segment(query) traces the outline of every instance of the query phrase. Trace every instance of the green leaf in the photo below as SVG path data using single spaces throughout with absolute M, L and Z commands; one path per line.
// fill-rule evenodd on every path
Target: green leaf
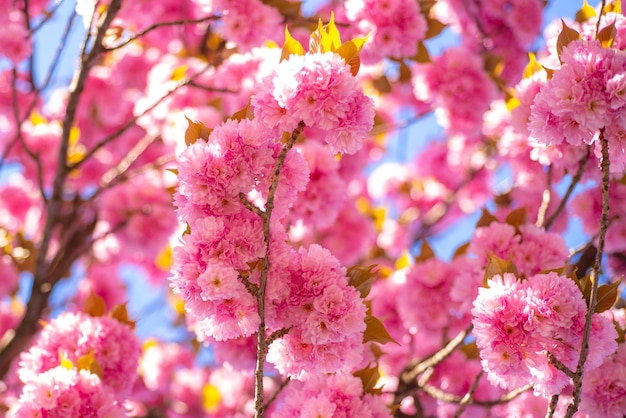
M 594 312 L 599 313 L 609 310 L 615 303 L 617 299 L 618 295 L 618 287 L 621 282 L 621 278 L 615 282 L 611 284 L 603 285 L 598 288 L 597 303 Z
M 590 6 L 587 2 L 587 0 L 583 0 L 583 5 L 580 10 L 578 10 L 575 16 L 575 21 L 579 23 L 582 23 L 596 16 L 596 13 L 594 8 Z
M 300 42 L 293 38 L 290 34 L 286 25 L 285 28 L 285 39 L 281 54 L 281 58 L 280 61 L 287 60 L 290 55 L 296 55 L 301 56 L 305 54 L 304 49 Z
M 370 368 L 369 363 L 365 368 L 358 370 L 353 373 L 353 376 L 358 378 L 361 380 L 363 388 L 363 392 L 376 395 L 380 395 L 383 391 L 380 389 L 374 389 L 377 383 L 380 378 L 380 372 L 379 374 L 378 363 L 371 367 Z
M 616 24 L 615 26 L 616 21 L 614 21 L 610 24 L 599 31 L 597 38 L 601 43 L 604 48 L 610 48 L 613 44 L 617 33 L 616 30 Z
M 485 207 L 482 211 L 482 215 L 476 225 L 476 228 L 484 227 L 488 227 L 492 222 L 498 222 L 497 218 L 490 213 Z
M 374 264 L 367 266 L 353 266 L 348 268 L 347 273 L 349 280 L 349 285 L 352 286 L 358 290 L 362 299 L 366 298 L 370 293 L 372 285 L 376 281 L 378 274 L 378 270 L 374 271 L 378 265 Z
M 364 332 L 363 339 L 363 344 L 371 341 L 376 342 L 383 344 L 390 342 L 400 345 L 396 340 L 392 338 L 386 329 L 381 321 L 377 318 L 373 316 L 368 312 L 365 318 L 366 328 Z
M 515 265 L 512 261 L 508 261 L 500 258 L 491 253 L 487 255 L 488 260 L 487 265 L 485 268 L 485 272 L 483 280 L 483 287 L 488 287 L 488 281 L 492 279 L 494 276 L 498 275 L 502 276 L 506 273 L 510 273 L 514 274 L 517 278 L 521 278 Z
M 580 35 L 578 31 L 567 26 L 561 18 L 562 24 L 562 30 L 558 37 L 556 46 L 557 50 L 557 54 L 561 63 L 562 63 L 561 57 L 561 53 L 564 48 L 570 43 L 576 40 L 580 39 Z

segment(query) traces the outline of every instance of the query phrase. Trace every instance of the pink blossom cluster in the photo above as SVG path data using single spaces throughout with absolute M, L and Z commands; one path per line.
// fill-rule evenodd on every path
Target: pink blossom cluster
M 511 273 L 495 276 L 488 281 L 488 287 L 479 289 L 479 293 L 474 303 L 473 314 L 474 333 L 484 369 L 490 382 L 505 389 L 515 389 L 532 382 L 535 393 L 548 397 L 559 393 L 571 380 L 548 359 L 548 352 L 571 370 L 576 370 L 585 323 L 586 305 L 578 286 L 571 279 L 554 273 L 536 274 L 521 282 Z M 604 359 L 617 349 L 617 335 L 613 324 L 603 316 L 595 314 L 592 322 L 589 356 L 585 365 L 586 370 L 592 370 L 598 367 Z
M 455 31 L 459 32 L 464 43 L 473 51 L 491 54 L 502 59 L 503 65 L 500 76 L 508 83 L 514 83 L 518 81 L 521 75 L 525 64 L 526 52 L 540 32 L 544 5 L 541 0 L 495 0 L 466 2 L 461 0 L 443 0 L 437 1 L 433 9 L 433 15 L 444 23 L 452 26 Z
M 486 260 L 489 255 L 494 255 L 502 259 L 512 261 L 521 275 L 530 276 L 545 270 L 554 269 L 563 266 L 569 254 L 566 244 L 562 237 L 558 233 L 549 232 L 537 227 L 533 224 L 524 224 L 517 227 L 505 223 L 493 222 L 488 226 L 477 228 L 471 241 L 468 252 L 479 256 L 481 260 Z
M 265 210 L 275 164 L 282 147 L 278 140 L 284 132 L 288 135 L 300 125 L 313 125 L 326 133 L 326 142 L 332 152 L 356 152 L 372 125 L 373 109 L 371 100 L 362 93 L 343 58 L 332 53 L 299 56 L 293 55 L 278 65 L 251 100 L 254 119 L 230 120 L 214 128 L 206 140 L 199 138 L 182 153 L 178 170 L 179 186 L 175 201 L 180 216 L 189 227 L 174 251 L 174 273 L 171 283 L 175 293 L 181 295 L 186 304 L 187 317 L 201 340 L 211 339 L 219 342 L 248 337 L 257 332 L 260 320 L 253 288 L 260 283 L 261 259 L 268 256 L 270 264 L 266 295 L 266 321 L 268 332 L 282 332 L 281 336 L 269 348 L 268 359 L 282 373 L 301 379 L 312 374 L 352 368 L 361 361 L 365 308 L 357 291 L 348 285 L 346 271 L 328 251 L 317 245 L 296 251 L 286 243 L 286 221 L 300 217 L 316 225 L 328 225 L 339 208 L 328 207 L 325 218 L 313 213 L 332 204 L 337 195 L 326 190 L 329 184 L 339 185 L 339 192 L 346 187 L 338 173 L 338 165 L 326 147 L 314 142 L 298 145 L 298 150 L 287 153 L 275 192 L 270 228 L 270 250 L 267 254 L 261 213 Z M 305 188 L 311 182 L 311 190 Z
M 612 172 L 621 173 L 624 167 L 623 142 L 626 130 L 626 120 L 623 116 L 626 103 L 623 94 L 626 88 L 626 53 L 612 48 L 603 48 L 599 41 L 587 40 L 575 40 L 562 49 L 560 56 L 563 65 L 543 87 L 536 96 L 529 120 L 530 133 L 537 142 L 549 145 L 558 145 L 565 141 L 574 146 L 596 143 L 600 129 L 608 141 L 613 168 Z
M 586 373 L 583 385 L 582 398 L 580 411 L 587 414 L 591 417 L 596 416 L 600 416 L 610 418 L 622 418 L 626 410 L 626 344 L 620 343 L 616 352 L 606 358 L 600 366 Z
M 370 39 L 364 47 L 363 52 L 363 63 L 376 63 L 386 57 L 399 58 L 409 58 L 416 55 L 418 42 L 423 40 L 427 29 L 426 20 L 420 11 L 418 3 L 411 0 L 347 0 L 344 5 L 346 15 L 349 21 L 356 25 L 362 36 L 370 35 Z
M 291 417 L 314 418 L 352 417 L 373 418 L 390 417 L 390 412 L 380 397 L 369 394 L 364 394 L 361 380 L 349 374 L 338 373 L 333 375 L 321 375 L 304 382 L 294 382 L 288 386 L 281 395 L 281 404 L 276 412 L 272 414 L 272 418 L 286 418 Z
M 235 417 L 242 418 L 253 414 L 254 381 L 252 372 L 235 370 L 228 367 L 204 367 L 194 364 L 194 351 L 184 344 L 166 343 L 149 340 L 145 343 L 139 369 L 140 379 L 135 386 L 126 406 L 130 408 L 130 416 L 146 416 L 152 411 L 162 411 L 166 416 L 175 418 L 218 417 L 228 418 Z M 266 387 L 268 396 L 275 388 L 268 383 Z
M 289 293 L 286 299 L 271 302 L 277 318 L 284 328 L 289 329 L 289 333 L 270 346 L 267 359 L 282 373 L 300 379 L 306 378 L 313 374 L 328 373 L 340 370 L 349 371 L 361 361 L 362 353 L 362 334 L 365 329 L 365 317 L 366 309 L 357 290 L 348 285 L 346 271 L 329 251 L 313 243 L 308 249 L 300 248 L 287 284 Z
M 454 47 L 447 49 L 430 63 L 416 66 L 413 77 L 414 94 L 418 100 L 428 101 L 436 107 L 435 113 L 440 124 L 452 133 L 461 133 L 472 136 L 480 132 L 484 113 L 489 107 L 491 101 L 495 99 L 497 91 L 495 85 L 485 72 L 481 59 L 465 47 Z
M 84 417 L 103 418 L 118 418 L 127 416 L 126 412 L 116 397 L 114 390 L 103 383 L 99 376 L 86 370 L 68 369 L 62 366 L 56 366 L 33 376 L 24 389 L 16 409 L 10 412 L 10 416 L 16 418 L 80 418 Z
M 130 326 L 110 317 L 105 316 L 93 317 L 83 313 L 63 313 L 45 326 L 35 343 L 27 352 L 22 353 L 18 370 L 18 375 L 24 386 L 17 408 L 16 416 L 56 416 L 61 417 L 106 416 L 110 413 L 126 416 L 119 407 L 129 394 L 137 375 L 137 366 L 140 353 L 139 341 Z M 37 412 L 41 415 L 28 415 Z
M 349 67 L 340 55 L 328 52 L 323 54 L 292 55 L 273 68 L 272 74 L 263 80 L 256 94 L 252 97 L 251 102 L 255 115 L 268 129 L 277 129 L 281 132 L 292 132 L 302 120 L 306 126 L 314 127 L 320 130 L 332 153 L 354 154 L 362 147 L 363 139 L 373 126 L 374 113 L 372 100 L 364 95 Z

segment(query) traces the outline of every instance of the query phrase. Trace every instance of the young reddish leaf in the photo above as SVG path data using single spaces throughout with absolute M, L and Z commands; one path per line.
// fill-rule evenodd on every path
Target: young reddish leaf
M 372 286 L 378 276 L 378 272 L 376 269 L 377 265 L 364 266 L 352 266 L 348 268 L 347 273 L 349 280 L 349 285 L 352 286 L 358 290 L 362 299 L 366 298 L 369 294 Z
M 427 19 L 428 28 L 427 30 L 424 39 L 430 39 L 440 34 L 447 25 L 436 19 L 428 18 Z
M 497 275 L 501 276 L 506 273 L 510 273 L 514 274 L 518 278 L 520 278 L 518 271 L 515 265 L 512 261 L 508 261 L 500 258 L 496 256 L 492 253 L 487 256 L 488 260 L 487 265 L 485 268 L 485 272 L 483 280 L 483 287 L 488 287 L 488 281 Z
M 618 287 L 621 282 L 621 278 L 615 282 L 611 284 L 603 285 L 598 288 L 597 301 L 594 313 L 600 313 L 609 310 L 615 303 L 617 299 L 618 295 Z
M 536 57 L 534 53 L 528 53 L 529 61 L 525 68 L 523 73 L 523 77 L 524 79 L 529 78 L 534 74 L 537 72 L 541 71 L 543 68 L 536 59 Z
M 478 359 L 480 358 L 478 349 L 475 341 L 473 341 L 460 347 L 460 351 L 464 353 L 467 359 Z
M 87 354 L 82 356 L 77 359 L 77 363 L 76 365 L 78 370 L 85 370 L 91 373 L 97 375 L 101 380 L 103 376 L 103 372 L 101 367 L 94 357 L 92 350 Z
M 157 256 L 154 263 L 158 268 L 164 271 L 169 271 L 169 270 L 173 263 L 173 251 L 171 245 L 168 244 Z
M 117 320 L 122 323 L 127 325 L 133 329 L 135 328 L 135 321 L 130 320 L 128 316 L 127 307 L 125 302 L 124 304 L 120 304 L 113 307 L 109 314 L 109 316 Z
M 597 38 L 601 43 L 604 48 L 610 48 L 613 44 L 617 33 L 616 30 L 616 21 L 614 21 L 610 24 L 598 32 Z
M 589 273 L 582 277 L 579 281 L 579 287 L 584 298 L 586 302 L 587 306 L 589 306 L 590 297 L 591 295 L 592 285 L 593 285 L 591 280 L 590 273 Z
M 395 266 L 396 270 L 400 270 L 409 266 L 410 264 L 410 256 L 407 251 L 403 251 L 402 255 L 396 261 Z
M 210 413 L 214 413 L 217 409 L 222 398 L 219 388 L 208 383 L 203 386 L 202 391 L 202 405 L 206 412 Z
M 390 342 L 400 345 L 395 339 L 393 339 L 385 328 L 382 322 L 377 318 L 373 316 L 368 312 L 365 318 L 366 328 L 363 335 L 363 344 L 371 341 L 383 344 Z
M 613 2 L 606 5 L 603 11 L 604 14 L 613 12 L 614 13 L 618 14 L 622 14 L 621 0 L 614 0 Z
M 186 65 L 182 65 L 176 68 L 175 68 L 170 77 L 171 81 L 179 81 L 185 78 L 186 73 L 188 68 Z
M 238 121 L 240 121 L 244 119 L 253 119 L 253 115 L 252 110 L 250 104 L 250 100 L 247 105 L 242 109 L 234 113 L 230 118 L 230 119 Z
M 579 23 L 582 23 L 596 16 L 596 14 L 595 9 L 588 4 L 587 0 L 583 0 L 583 5 L 580 10 L 578 10 L 575 16 L 575 21 Z
M 212 130 L 208 128 L 201 122 L 192 120 L 185 116 L 188 122 L 188 126 L 185 132 L 185 145 L 189 146 L 194 143 L 199 139 L 207 141 Z
M 282 50 L 281 57 L 280 61 L 287 60 L 291 54 L 301 56 L 305 54 L 304 49 L 300 42 L 293 38 L 290 34 L 286 25 L 285 27 L 285 39 L 284 44 Z
M 458 247 L 453 254 L 453 259 L 457 257 L 462 256 L 466 254 L 470 244 L 471 243 L 467 242 Z
M 70 370 L 74 368 L 74 365 L 71 360 L 70 360 L 66 357 L 64 353 L 61 352 L 60 355 L 60 366 L 68 370 Z
M 86 299 L 83 305 L 83 312 L 91 316 L 96 317 L 104 316 L 106 312 L 106 306 L 105 302 L 103 298 L 93 293 L 91 293 Z
M 416 55 L 412 57 L 413 60 L 419 63 L 423 63 L 423 64 L 432 62 L 428 51 L 425 45 L 421 40 L 418 44 L 418 50 Z
M 421 250 L 419 255 L 414 258 L 416 259 L 414 259 L 416 263 L 424 262 L 436 256 L 432 248 L 426 240 L 424 240 L 422 244 Z
M 557 51 L 557 55 L 562 63 L 561 57 L 561 53 L 563 49 L 570 43 L 576 40 L 580 39 L 580 35 L 578 31 L 567 26 L 562 19 L 562 30 L 557 39 L 557 45 L 556 43 Z
M 498 222 L 497 218 L 490 213 L 485 207 L 482 211 L 482 215 L 476 225 L 476 228 L 484 227 L 488 227 L 492 222 Z
M 334 52 L 342 45 L 341 41 L 340 34 L 335 24 L 334 19 L 334 12 L 331 12 L 330 20 L 328 24 L 323 26 L 321 34 L 321 40 L 322 52 Z M 349 60 L 345 61 L 349 63 Z
M 386 94 L 390 93 L 392 91 L 392 87 L 390 82 L 386 75 L 382 75 L 381 77 L 378 77 L 372 80 L 372 83 L 375 89 L 381 93 Z
M 358 378 L 361 380 L 363 388 L 363 392 L 376 395 L 381 395 L 381 389 L 375 389 L 376 384 L 380 378 L 378 364 L 375 364 L 372 368 L 368 364 L 365 368 L 358 370 L 353 373 L 353 376 Z
M 408 83 L 410 82 L 412 77 L 412 73 L 410 67 L 402 60 L 400 61 L 399 72 L 398 81 L 402 83 Z
M 510 225 L 518 229 L 522 225 L 526 224 L 527 220 L 527 213 L 525 208 L 521 207 L 513 210 L 507 216 L 505 222 Z
M 542 65 L 542 67 L 546 73 L 547 80 L 551 80 L 556 71 L 556 70 L 548 68 Z

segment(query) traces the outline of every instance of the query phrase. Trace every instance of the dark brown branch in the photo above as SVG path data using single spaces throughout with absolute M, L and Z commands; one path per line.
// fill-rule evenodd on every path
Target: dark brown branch
M 546 418 L 551 418 L 553 417 L 555 412 L 558 405 L 559 397 L 558 393 L 557 395 L 553 395 L 550 400 L 550 402 L 547 413 L 546 414 Z
M 52 194 L 46 205 L 46 218 L 35 264 L 31 296 L 27 304 L 26 311 L 13 336 L 6 346 L 0 352 L 0 380 L 6 374 L 14 358 L 25 349 L 38 329 L 38 323 L 47 308 L 50 293 L 59 278 L 51 274 L 48 259 L 49 246 L 56 229 L 60 226 L 59 217 L 62 205 L 66 179 L 69 172 L 66 165 L 69 146 L 70 133 L 76 117 L 79 101 L 86 84 L 88 74 L 102 51 L 102 41 L 107 30 L 121 6 L 121 0 L 111 0 L 105 15 L 97 29 L 97 33 L 92 48 L 88 51 L 90 36 L 86 36 L 82 47 L 81 62 L 69 89 L 69 95 L 64 119 L 62 125 L 62 132 L 57 157 L 57 164 L 54 177 Z M 59 251 L 66 251 L 69 249 L 60 249 Z
M 483 375 L 484 375 L 484 371 L 482 369 L 477 375 L 468 391 L 461 399 L 459 403 L 459 407 L 454 416 L 454 418 L 460 418 L 463 413 L 467 407 L 472 401 L 473 394 L 474 394 Z
M 572 379 L 574 379 L 575 375 L 575 373 L 559 360 L 551 353 L 547 351 L 547 356 L 551 364 L 558 370 L 562 372 L 567 376 Z

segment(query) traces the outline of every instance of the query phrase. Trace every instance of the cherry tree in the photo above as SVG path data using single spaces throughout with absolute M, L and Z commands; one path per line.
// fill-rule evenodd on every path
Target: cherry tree
M 15 417 L 598 417 L 626 416 L 626 318 L 621 277 L 626 270 L 626 23 L 619 0 L 581 5 L 574 17 L 542 22 L 548 4 L 542 0 L 355 0 L 304 3 L 288 0 L 79 1 L 7 0 L 0 7 L 0 238 L 0 416 Z M 133 283 L 161 292 L 157 307 L 175 338 L 159 338 L 145 310 L 133 308 L 145 295 Z M 50 63 L 42 69 L 40 33 L 70 10 Z M 83 37 L 71 81 L 58 76 L 71 32 L 80 27 Z M 437 138 L 430 138 L 421 128 L 437 124 Z

